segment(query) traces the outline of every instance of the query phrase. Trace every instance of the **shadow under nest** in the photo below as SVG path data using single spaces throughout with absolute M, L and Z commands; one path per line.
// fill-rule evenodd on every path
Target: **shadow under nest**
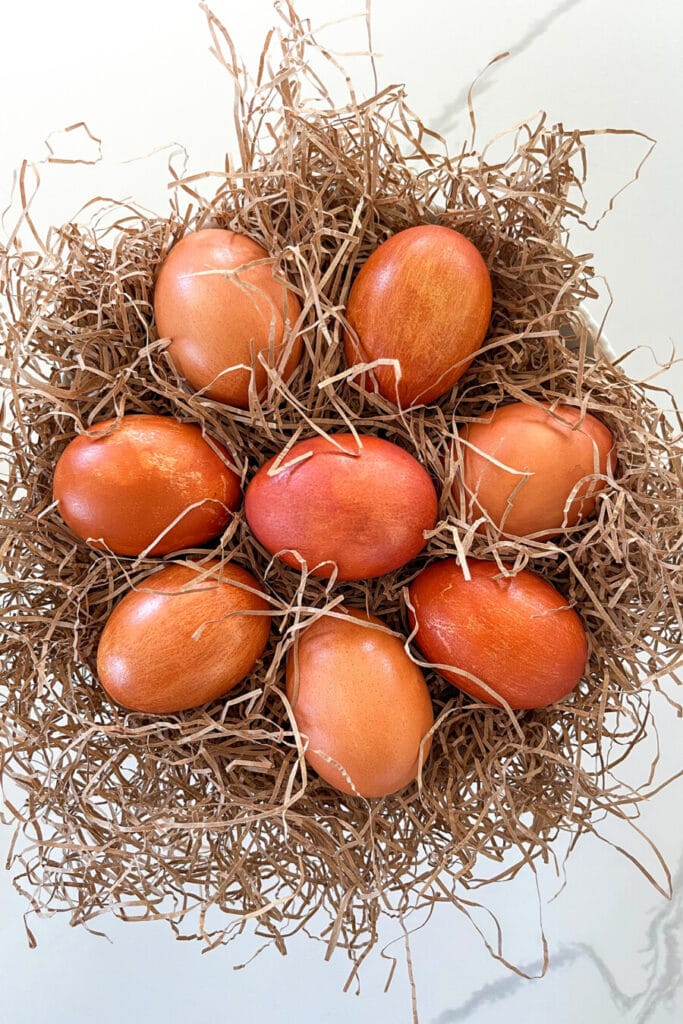
M 15 883 L 36 910 L 63 910 L 83 924 L 107 910 L 126 919 L 166 918 L 174 929 L 216 946 L 244 930 L 248 919 L 284 952 L 288 935 L 313 927 L 330 948 L 344 947 L 356 965 L 376 942 L 378 918 L 447 900 L 459 906 L 483 859 L 501 863 L 495 882 L 552 853 L 561 832 L 575 840 L 607 813 L 628 820 L 647 791 L 635 792 L 613 773 L 651 730 L 650 694 L 681 660 L 681 543 L 683 515 L 680 435 L 647 391 L 595 351 L 579 306 L 594 295 L 590 259 L 568 249 L 568 225 L 583 216 L 584 138 L 540 119 L 510 135 L 507 156 L 494 162 L 472 148 L 454 156 L 410 111 L 398 86 L 335 108 L 312 67 L 314 58 L 335 63 L 290 10 L 289 23 L 263 61 L 260 80 L 248 86 L 223 27 L 209 16 L 216 53 L 234 77 L 242 167 L 227 169 L 216 195 L 202 199 L 195 179 L 175 177 L 171 213 L 159 219 L 127 205 L 94 207 L 90 224 L 68 224 L 23 246 L 14 235 L 1 251 L 2 363 L 7 414 L 1 442 L 9 474 L 2 495 L 2 558 L 0 775 L 23 794 L 23 807 L 7 795 L 7 810 L 16 823 Z M 231 450 L 245 482 L 268 457 L 302 437 L 351 429 L 388 438 L 416 455 L 429 471 L 440 495 L 440 519 L 424 551 L 410 565 L 380 579 L 340 584 L 316 580 L 272 560 L 250 535 L 241 513 L 212 547 L 160 558 L 122 559 L 91 550 L 72 536 L 53 507 L 52 474 L 58 455 L 80 429 L 122 413 L 155 412 L 198 423 Z M 409 631 L 402 588 L 435 557 L 469 554 L 516 569 L 528 566 L 551 580 L 582 617 L 589 637 L 588 671 L 575 693 L 547 709 L 515 714 L 474 703 L 432 671 L 427 673 L 436 719 L 432 750 L 418 783 L 382 801 L 343 797 L 306 768 L 284 698 L 284 658 L 298 628 L 339 598 L 369 610 L 406 637 Z M 273 606 L 272 640 L 252 676 L 225 700 L 181 714 L 153 718 L 121 710 L 108 701 L 93 674 L 98 635 L 118 598 L 164 563 L 216 557 L 233 559 L 263 579 Z M 451 225 L 476 243 L 492 271 L 494 312 L 486 345 L 454 389 L 435 405 L 404 411 L 363 390 L 342 361 L 343 309 L 357 268 L 380 242 L 404 227 L 427 222 Z M 168 249 L 183 233 L 211 223 L 246 233 L 264 245 L 301 299 L 304 360 L 287 385 L 272 371 L 268 393 L 241 411 L 189 393 L 173 374 L 151 318 L 155 274 Z M 451 448 L 459 427 L 505 401 L 568 400 L 605 421 L 618 441 L 615 483 L 599 496 L 596 517 L 547 543 L 476 533 L 450 494 L 459 463 Z

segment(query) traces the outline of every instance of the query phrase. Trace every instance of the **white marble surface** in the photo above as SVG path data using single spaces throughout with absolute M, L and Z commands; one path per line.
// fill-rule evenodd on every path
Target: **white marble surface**
M 669 0 L 530 0 L 525 4 L 488 0 L 468 5 L 437 0 L 411 5 L 396 0 L 374 0 L 374 40 L 382 82 L 406 81 L 414 109 L 457 144 L 468 130 L 464 100 L 469 82 L 494 55 L 509 49 L 513 55 L 490 71 L 476 92 L 481 140 L 543 108 L 567 125 L 638 127 L 659 140 L 638 184 L 626 191 L 595 234 L 575 234 L 574 249 L 591 250 L 615 297 L 607 332 L 617 352 L 647 345 L 629 364 L 633 374 L 649 374 L 674 346 L 683 351 L 679 310 L 683 205 L 679 200 L 683 82 L 679 51 L 683 25 L 683 9 Z M 221 167 L 230 119 L 228 82 L 208 53 L 204 18 L 193 2 L 122 0 L 110 6 L 79 0 L 2 5 L 0 16 L 0 206 L 9 196 L 12 170 L 24 156 L 41 158 L 41 140 L 54 130 L 84 119 L 103 140 L 105 160 L 95 168 L 53 167 L 46 174 L 38 214 L 43 223 L 67 218 L 91 194 L 130 195 L 152 209 L 164 210 L 167 150 L 146 161 L 124 162 L 176 141 L 186 145 L 193 168 Z M 411 939 L 421 1020 L 433 1024 L 518 1022 L 672 1024 L 683 1019 L 683 830 L 680 812 L 682 785 L 680 781 L 647 804 L 639 824 L 655 839 L 674 875 L 674 900 L 664 900 L 626 860 L 597 840 L 585 839 L 569 861 L 565 888 L 551 901 L 560 884 L 549 871 L 540 878 L 551 965 L 543 980 L 525 981 L 490 959 L 471 925 L 454 911 L 441 910 Z M 0 1024 L 113 1024 L 125 1020 L 164 1024 L 202 1019 L 309 1024 L 346 1020 L 403 1022 L 410 1020 L 410 999 L 400 940 L 387 951 L 400 959 L 392 988 L 382 992 L 390 962 L 376 953 L 363 973 L 361 995 L 341 993 L 347 965 L 340 957 L 325 965 L 321 946 L 295 939 L 286 960 L 269 950 L 242 972 L 231 971 L 259 945 L 255 939 L 201 957 L 195 944 L 174 942 L 166 927 L 101 921 L 112 942 L 69 927 L 63 916 L 32 922 L 39 949 L 28 950 L 22 920 L 25 904 L 12 890 L 8 873 L 0 870 Z M 538 973 L 540 952 L 535 891 L 527 878 L 484 894 L 505 925 L 506 954 L 530 974 Z M 590 193 L 596 216 L 611 193 L 630 177 L 644 145 L 614 138 L 595 140 Z M 214 10 L 232 29 L 243 52 L 249 56 L 274 16 L 269 0 L 215 0 Z M 662 779 L 680 769 L 681 723 L 657 700 Z M 358 11 L 362 0 L 299 0 L 299 8 L 320 23 Z M 341 50 L 364 46 L 362 27 L 355 21 L 326 33 Z M 645 847 L 614 827 L 610 837 L 638 851 L 663 883 L 662 870 Z M 643 777 L 647 751 L 641 749 L 628 768 L 634 783 Z M 664 379 L 681 395 L 683 375 L 677 366 Z M 5 856 L 10 832 L 0 826 L 0 852 Z M 398 939 L 388 925 L 386 942 Z

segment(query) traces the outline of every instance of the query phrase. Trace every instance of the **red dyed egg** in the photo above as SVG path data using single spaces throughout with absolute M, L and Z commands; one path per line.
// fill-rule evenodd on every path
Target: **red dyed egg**
M 305 754 L 307 762 L 321 777 L 344 793 L 356 793 L 367 798 L 383 796 L 400 790 L 417 777 L 421 745 L 423 762 L 431 748 L 431 737 L 426 738 L 433 724 L 433 711 L 429 693 L 423 674 L 406 653 L 401 638 L 365 624 L 383 627 L 381 620 L 350 608 L 344 618 L 326 614 L 302 632 L 288 658 L 286 692 L 293 705 L 294 717 L 307 745 Z
M 313 575 L 331 577 L 336 565 L 341 580 L 364 579 L 391 572 L 414 558 L 425 545 L 424 533 L 435 526 L 438 506 L 436 491 L 427 472 L 410 454 L 390 442 L 365 434 L 357 441 L 350 433 L 325 437 L 316 437 L 298 443 L 281 459 L 271 459 L 260 468 L 247 488 L 244 511 L 252 532 L 270 553 L 279 555 L 288 565 L 300 567 L 302 558 Z
M 404 407 L 432 402 L 448 391 L 467 369 L 485 337 L 492 311 L 492 286 L 487 266 L 476 247 L 459 232 L 445 226 L 423 225 L 401 231 L 379 246 L 362 267 L 350 290 L 345 314 L 351 329 L 345 336 L 345 354 L 348 365 L 372 362 L 379 359 L 395 359 L 400 363 L 401 377 L 398 383 L 393 365 L 383 365 L 374 369 L 378 390 L 387 399 Z
M 291 331 L 301 312 L 299 300 L 291 289 L 275 278 L 269 261 L 267 251 L 252 239 L 225 229 L 203 229 L 187 235 L 172 248 L 160 270 L 154 291 L 154 312 L 159 336 L 172 339 L 168 351 L 175 368 L 195 389 L 220 402 L 246 409 L 249 403 L 249 385 L 253 371 L 256 391 L 261 393 L 267 384 L 267 373 L 257 357 L 263 353 L 268 365 L 276 366 L 286 380 L 302 358 L 301 338 L 292 338 Z
M 496 563 L 469 559 L 467 563 L 471 579 L 467 579 L 454 558 L 432 563 L 416 577 L 408 590 L 414 611 L 410 615 L 412 625 L 417 624 L 416 644 L 430 663 L 449 667 L 437 669 L 447 679 L 479 701 L 499 705 L 496 693 L 515 709 L 527 709 L 547 706 L 567 696 L 579 682 L 585 669 L 587 657 L 587 639 L 581 619 L 567 604 L 566 600 L 551 584 L 534 573 L 524 570 L 511 577 L 502 577 Z M 493 693 L 488 691 L 478 683 L 484 683 Z
M 224 531 L 241 500 L 240 480 L 224 448 L 215 442 L 216 452 L 204 438 L 198 426 L 157 415 L 126 415 L 117 423 L 112 418 L 97 424 L 69 443 L 57 462 L 52 489 L 61 516 L 74 533 L 95 547 L 124 555 L 138 555 L 150 547 L 149 553 L 157 555 L 201 545 Z M 113 432 L 102 436 L 114 424 Z
M 270 628 L 269 606 L 258 583 L 250 573 L 236 565 L 211 563 L 207 566 L 172 565 L 147 578 L 117 604 L 105 625 L 97 651 L 97 669 L 100 682 L 110 697 L 127 708 L 148 713 L 172 713 L 204 704 L 226 694 L 251 671 L 266 646 Z
M 513 403 L 496 408 L 487 419 L 469 424 L 461 431 L 464 441 L 462 482 L 465 490 L 466 516 L 470 522 L 484 515 L 505 533 L 518 536 L 537 535 L 550 537 L 592 515 L 595 509 L 596 495 L 606 487 L 605 476 L 613 472 L 616 464 L 613 435 L 601 421 L 577 408 L 565 405 Z M 459 494 L 457 480 L 453 489 L 456 502 Z

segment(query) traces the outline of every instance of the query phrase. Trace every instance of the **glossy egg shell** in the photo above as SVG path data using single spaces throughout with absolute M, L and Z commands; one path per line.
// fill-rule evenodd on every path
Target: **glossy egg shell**
M 172 565 L 147 578 L 134 590 L 127 593 L 115 607 L 104 628 L 97 651 L 97 671 L 102 686 L 112 699 L 127 708 L 148 713 L 171 713 L 198 706 L 218 698 L 228 692 L 250 673 L 268 643 L 270 616 L 245 613 L 267 612 L 269 606 L 255 577 L 237 565 L 212 563 L 210 575 L 206 575 L 207 566 Z
M 417 777 L 421 743 L 424 764 L 431 746 L 431 737 L 426 738 L 433 724 L 433 711 L 429 693 L 423 674 L 405 652 L 401 638 L 361 624 L 383 625 L 380 620 L 357 610 L 349 610 L 347 619 L 325 615 L 303 631 L 288 658 L 286 689 L 299 730 L 307 742 L 306 761 L 324 779 L 343 793 L 356 793 L 367 798 L 385 796 L 401 789 Z
M 240 480 L 225 449 L 214 441 L 219 456 L 204 438 L 198 426 L 155 415 L 128 415 L 123 417 L 108 435 L 102 436 L 117 421 L 107 420 L 95 425 L 69 443 L 57 462 L 53 483 L 53 492 L 61 516 L 75 534 L 97 548 L 110 550 L 120 555 L 140 555 L 159 537 L 148 553 L 157 555 L 201 545 L 224 531 L 241 500 Z
M 256 392 L 261 393 L 267 384 L 267 372 L 255 356 L 266 353 L 268 365 L 277 366 L 285 380 L 291 375 L 301 358 L 302 343 L 300 338 L 291 339 L 291 331 L 301 312 L 299 300 L 292 290 L 274 278 L 272 264 L 250 265 L 269 258 L 267 251 L 252 239 L 226 229 L 203 229 L 185 236 L 171 249 L 160 270 L 154 291 L 154 312 L 159 336 L 172 339 L 168 352 L 177 372 L 197 390 L 218 401 L 242 408 L 248 407 L 251 371 L 253 367 Z M 230 277 L 220 271 L 232 272 Z
M 397 387 L 394 366 L 384 365 L 374 369 L 378 390 L 389 401 L 399 401 L 402 407 L 432 402 L 448 391 L 467 369 L 485 337 L 492 311 L 492 286 L 487 266 L 477 248 L 460 233 L 450 228 L 436 225 L 423 225 L 401 231 L 380 245 L 363 265 L 350 290 L 345 316 L 352 330 L 345 335 L 345 355 L 348 366 L 380 359 L 397 359 L 401 366 L 401 379 Z
M 471 522 L 484 515 L 506 534 L 521 536 L 536 534 L 548 538 L 594 514 L 597 494 L 607 486 L 604 477 L 615 470 L 614 438 L 609 429 L 593 415 L 581 413 L 580 409 L 565 405 L 512 403 L 497 408 L 487 420 L 469 424 L 463 430 L 464 447 L 462 481 L 465 489 L 466 517 Z M 458 500 L 458 481 L 454 485 L 454 498 Z
M 566 600 L 550 583 L 534 573 L 524 570 L 504 579 L 495 563 L 469 559 L 467 563 L 471 576 L 469 581 L 455 560 L 449 558 L 434 563 L 421 572 L 410 585 L 411 625 L 418 624 L 416 643 L 428 662 L 453 668 L 438 668 L 439 673 L 479 701 L 500 705 L 493 694 L 457 671 L 462 670 L 485 684 L 515 709 L 528 709 L 546 706 L 564 698 L 576 687 L 584 672 L 587 658 L 587 641 L 582 621 L 573 609 L 568 608 Z
M 438 506 L 437 495 L 428 473 L 410 454 L 390 442 L 368 435 L 361 435 L 362 448 L 351 434 L 338 434 L 329 438 L 317 437 L 295 444 L 276 469 L 274 458 L 262 465 L 248 486 L 245 497 L 245 514 L 252 532 L 271 554 L 278 554 L 290 566 L 299 567 L 301 563 L 292 551 L 298 552 L 314 575 L 330 577 L 336 564 L 340 580 L 371 578 L 395 570 L 415 557 L 425 544 L 424 531 L 434 528 Z

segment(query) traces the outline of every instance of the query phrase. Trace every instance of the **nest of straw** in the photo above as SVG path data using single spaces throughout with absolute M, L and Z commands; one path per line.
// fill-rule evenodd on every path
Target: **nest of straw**
M 283 29 L 269 38 L 255 83 L 249 81 L 221 24 L 207 11 L 216 55 L 233 77 L 241 167 L 227 166 L 216 195 L 202 198 L 195 180 L 175 177 L 169 217 L 153 217 L 127 205 L 85 224 L 69 223 L 24 247 L 15 235 L 2 250 L 2 366 L 7 414 L 1 442 L 8 469 L 2 492 L 2 591 L 0 769 L 16 831 L 11 857 L 15 883 L 36 912 L 65 910 L 74 924 L 86 924 L 106 911 L 125 919 L 166 919 L 176 932 L 218 946 L 256 920 L 258 933 L 285 951 L 287 937 L 301 928 L 350 955 L 353 973 L 377 939 L 379 917 L 446 900 L 467 911 L 466 893 L 483 861 L 498 863 L 497 882 L 550 855 L 563 832 L 572 843 L 607 814 L 626 820 L 646 793 L 619 782 L 619 766 L 649 730 L 651 691 L 681 661 L 683 500 L 680 422 L 667 419 L 648 391 L 595 351 L 578 307 L 594 295 L 590 261 L 568 249 L 567 227 L 583 215 L 584 136 L 538 119 L 510 136 L 507 157 L 492 161 L 472 147 L 450 157 L 442 140 L 411 113 L 400 87 L 390 87 L 361 102 L 350 84 L 347 104 L 334 106 L 315 67 L 336 63 L 288 6 Z M 230 448 L 246 481 L 265 460 L 300 437 L 351 428 L 389 438 L 417 456 L 438 484 L 440 519 L 422 555 L 401 570 L 367 582 L 335 584 L 303 576 L 266 556 L 239 515 L 216 545 L 163 558 L 124 559 L 94 551 L 73 537 L 53 507 L 52 476 L 57 457 L 74 435 L 100 419 L 134 412 L 167 414 L 199 425 Z M 340 599 L 373 612 L 406 637 L 409 633 L 403 588 L 434 557 L 469 554 L 541 573 L 562 591 L 587 626 L 590 652 L 586 675 L 575 693 L 549 708 L 516 714 L 472 702 L 433 672 L 427 673 L 436 714 L 433 748 L 419 781 L 397 795 L 374 801 L 342 796 L 305 768 L 297 732 L 284 704 L 284 660 L 297 628 Z M 394 232 L 426 221 L 449 225 L 471 238 L 489 264 L 495 309 L 487 343 L 457 387 L 436 404 L 403 412 L 361 388 L 342 360 L 343 308 L 354 273 L 375 247 Z M 266 583 L 275 623 L 269 646 L 250 679 L 226 700 L 179 714 L 154 718 L 127 712 L 109 703 L 94 674 L 95 650 L 105 621 L 120 596 L 166 562 L 217 557 L 244 565 Z M 167 251 L 185 232 L 211 224 L 244 232 L 264 245 L 301 299 L 305 359 L 287 386 L 272 371 L 267 394 L 240 411 L 189 393 L 173 372 L 151 316 L 155 275 Z M 596 518 L 552 541 L 512 541 L 468 526 L 450 492 L 459 459 L 451 444 L 459 428 L 504 401 L 560 398 L 599 416 L 617 436 L 618 477 L 599 498 Z

